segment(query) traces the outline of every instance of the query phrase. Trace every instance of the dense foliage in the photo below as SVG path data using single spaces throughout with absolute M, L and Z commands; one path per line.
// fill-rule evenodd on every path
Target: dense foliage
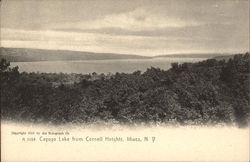
M 221 60 L 211 59 L 196 63 L 182 63 L 184 64 L 173 63 L 172 68 L 167 71 L 152 67 L 143 73 L 137 71 L 131 74 L 119 73 L 112 75 L 99 75 L 95 73 L 87 75 L 75 74 L 57 74 L 35 73 L 19 73 L 17 67 L 11 68 L 6 60 L 2 59 L 0 67 L 1 85 L 1 118 L 9 120 L 17 120 L 37 122 L 68 123 L 66 122 L 79 123 L 89 123 L 100 121 L 110 121 L 129 124 L 137 123 L 158 122 L 166 122 L 184 124 L 198 124 L 237 123 L 241 126 L 248 125 L 250 113 L 249 109 L 250 89 L 249 85 L 250 79 L 250 53 L 242 55 L 236 55 L 227 61 Z

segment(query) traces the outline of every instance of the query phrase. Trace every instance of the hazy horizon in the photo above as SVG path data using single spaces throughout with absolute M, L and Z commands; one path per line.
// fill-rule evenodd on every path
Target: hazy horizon
M 201 1 L 195 0 L 180 0 L 176 1 L 170 0 L 146 0 L 126 1 L 104 0 L 106 1 L 91 0 L 75 1 L 59 0 L 47 1 L 39 0 L 35 1 L 31 0 L 24 0 L 20 1 L 16 0 L 3 0 L 1 3 L 1 47 L 16 48 L 25 48 L 78 51 L 101 53 L 132 54 L 146 56 L 151 56 L 171 54 L 206 53 L 244 53 L 249 51 L 249 1 L 239 0 L 226 1 L 222 0 Z

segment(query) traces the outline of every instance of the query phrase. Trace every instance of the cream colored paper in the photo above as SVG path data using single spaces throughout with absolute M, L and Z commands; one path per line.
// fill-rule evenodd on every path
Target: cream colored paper
M 211 127 L 190 126 L 186 127 L 157 126 L 149 128 L 145 127 L 127 127 L 115 126 L 110 128 L 106 127 L 96 127 L 86 128 L 79 126 L 67 126 L 53 127 L 11 123 L 2 123 L 2 133 L 1 131 L 2 140 L 1 147 L 2 161 L 234 161 L 248 161 L 249 157 L 249 129 L 240 129 L 236 127 L 223 126 Z M 106 137 L 113 138 L 123 138 L 123 142 L 117 141 L 105 140 Z M 143 141 L 127 141 L 127 137 L 139 138 Z M 50 132 L 50 135 L 36 135 L 36 132 Z M 22 141 L 22 138 L 35 138 L 37 141 Z M 85 141 L 91 139 L 100 139 L 102 136 L 103 141 Z M 44 142 L 45 138 L 57 139 L 55 141 L 51 141 Z M 16 134 L 26 131 L 26 135 Z M 34 132 L 34 135 L 28 135 L 27 132 Z M 69 138 L 69 141 L 63 141 L 64 137 Z M 149 141 L 144 141 L 144 137 L 148 137 Z M 63 133 L 68 132 L 70 135 L 61 135 Z M 71 140 L 76 139 L 82 138 L 82 141 Z M 153 143 L 152 137 L 156 138 Z M 56 136 L 55 133 L 61 134 Z

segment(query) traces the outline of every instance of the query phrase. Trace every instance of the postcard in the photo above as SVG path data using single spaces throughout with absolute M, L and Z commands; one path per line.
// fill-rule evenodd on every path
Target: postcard
M 113 0 L 1 0 L 0 70 L 1 142 L 1 161 L 8 162 L 110 161 L 249 161 L 250 86 L 249 21 L 249 0 Z

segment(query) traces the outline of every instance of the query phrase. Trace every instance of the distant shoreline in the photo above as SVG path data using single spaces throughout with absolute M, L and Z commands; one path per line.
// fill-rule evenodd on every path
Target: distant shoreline
M 26 48 L 10 48 L 0 47 L 1 51 L 0 58 L 4 58 L 9 61 L 12 62 L 28 62 L 49 61 L 71 61 L 104 60 L 114 60 L 135 59 L 142 59 L 165 58 L 204 58 L 227 57 L 233 54 L 230 53 L 200 53 L 192 54 L 194 53 L 180 54 L 166 54 L 154 56 L 144 56 L 132 54 L 125 54 L 105 53 L 83 52 L 79 51 L 59 50 L 36 49 Z

